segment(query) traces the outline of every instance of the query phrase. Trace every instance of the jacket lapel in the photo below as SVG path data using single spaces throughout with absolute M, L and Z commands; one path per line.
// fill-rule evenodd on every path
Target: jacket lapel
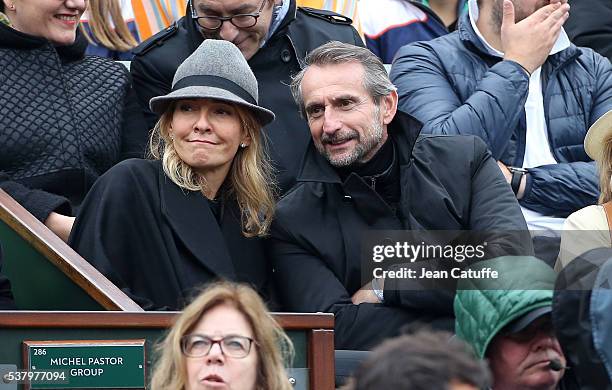
M 163 169 L 160 169 L 159 178 L 161 210 L 169 225 L 193 256 L 215 274 L 227 279 L 236 280 L 235 270 L 226 245 L 225 239 L 215 218 L 210 209 L 206 199 L 200 192 L 183 190 L 175 184 L 164 174 Z

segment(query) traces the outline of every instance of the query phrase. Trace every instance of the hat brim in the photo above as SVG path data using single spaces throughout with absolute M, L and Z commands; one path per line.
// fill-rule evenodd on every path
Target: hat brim
M 604 144 L 604 142 L 612 133 L 612 109 L 602 116 L 589 128 L 584 141 L 585 152 L 594 160 L 601 161 Z
M 190 86 L 171 92 L 167 95 L 155 97 L 150 100 L 150 109 L 161 116 L 166 110 L 169 104 L 173 101 L 187 99 L 214 99 L 236 104 L 247 108 L 253 113 L 260 124 L 264 126 L 272 122 L 275 118 L 275 114 L 271 111 L 260 106 L 249 103 L 240 97 L 228 91 L 221 88 L 205 86 Z
M 543 316 L 552 312 L 552 305 L 548 305 L 533 310 L 511 323 L 508 327 L 508 331 L 511 333 L 517 333 L 523 330 L 529 326 L 533 322 L 539 318 Z

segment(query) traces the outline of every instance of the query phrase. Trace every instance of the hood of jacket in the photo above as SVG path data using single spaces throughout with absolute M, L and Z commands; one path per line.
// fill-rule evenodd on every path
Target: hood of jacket
M 454 310 L 456 318 L 455 329 L 457 336 L 471 345 L 479 358 L 483 359 L 490 343 L 497 333 L 510 323 L 533 310 L 551 305 L 556 274 L 546 263 L 534 257 L 528 256 L 506 256 L 480 262 L 469 268 L 476 270 L 489 268 L 498 272 L 499 278 L 473 279 L 462 279 L 458 284 L 454 304 Z
M 565 375 L 564 382 L 569 383 L 568 387 L 584 390 L 607 389 L 612 385 L 612 337 L 612 248 L 601 248 L 589 251 L 570 262 L 559 275 L 555 288 L 552 317 L 558 338 L 571 369 Z
M 82 33 L 77 28 L 76 38 L 74 43 L 70 45 L 66 45 L 62 46 L 53 44 L 45 38 L 34 36 L 21 32 L 4 24 L 0 24 L 0 48 L 5 48 L 21 50 L 31 50 L 48 46 L 54 47 L 63 63 L 76 61 L 84 58 L 88 42 Z

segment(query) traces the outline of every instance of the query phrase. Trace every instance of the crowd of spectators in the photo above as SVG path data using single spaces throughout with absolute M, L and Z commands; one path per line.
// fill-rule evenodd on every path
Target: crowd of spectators
M 137 25 L 146 1 L 106 0 L 0 0 L 0 187 L 147 310 L 186 310 L 164 342 L 153 388 L 194 388 L 220 381 L 243 389 L 286 389 L 280 353 L 273 344 L 287 340 L 266 310 L 334 313 L 336 349 L 373 350 L 346 389 L 405 388 L 611 389 L 612 307 L 610 247 L 612 240 L 612 85 L 610 1 L 532 0 L 365 0 L 316 4 L 324 9 L 301 7 L 306 0 L 195 0 L 157 3 L 166 18 L 158 29 Z M 475 262 L 444 253 L 399 255 L 400 241 L 393 232 L 421 232 L 414 248 L 483 246 Z M 0 275 L 0 308 L 14 309 L 8 279 Z M 219 280 L 238 282 L 215 285 L 186 306 L 201 286 Z M 380 260 L 372 256 L 372 240 L 389 247 Z M 433 331 L 401 336 L 406 329 L 419 323 Z M 451 232 L 444 242 L 435 232 Z M 129 68 L 113 59 L 130 61 Z

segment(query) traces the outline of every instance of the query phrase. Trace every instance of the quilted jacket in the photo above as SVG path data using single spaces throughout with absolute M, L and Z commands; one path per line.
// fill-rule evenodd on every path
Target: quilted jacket
M 498 271 L 499 278 L 495 279 L 464 279 L 459 282 L 454 302 L 455 322 L 455 329 L 457 336 L 471 345 L 479 358 L 484 358 L 488 346 L 496 334 L 512 321 L 538 308 L 552 305 L 553 293 L 556 275 L 552 268 L 536 258 L 527 256 L 518 257 L 510 256 L 506 256 L 478 263 L 477 268 L 490 268 Z
M 134 99 L 129 100 L 130 84 L 129 74 L 123 65 L 98 57 L 83 57 L 87 42 L 80 34 L 73 45 L 57 47 L 45 39 L 24 34 L 0 23 L 0 186 L 40 220 L 44 221 L 53 210 L 71 216 L 72 208 L 79 205 L 96 178 L 124 157 L 143 157 L 147 136 L 143 119 Z
M 486 142 L 494 158 L 512 166 L 521 166 L 524 158 L 526 133 L 526 119 L 524 105 L 528 94 L 529 78 L 517 63 L 489 55 L 471 26 L 468 16 L 464 14 L 457 31 L 431 41 L 404 46 L 398 53 L 391 71 L 391 77 L 400 95 L 399 107 L 424 123 L 423 133 L 437 134 L 466 134 L 479 136 Z M 550 148 L 558 164 L 541 166 L 529 169 L 525 194 L 520 201 L 522 206 L 550 216 L 566 217 L 572 212 L 597 202 L 599 191 L 595 164 L 588 158 L 582 145 L 588 127 L 612 107 L 612 66 L 607 59 L 587 48 L 572 46 L 549 57 L 541 69 L 544 105 Z

